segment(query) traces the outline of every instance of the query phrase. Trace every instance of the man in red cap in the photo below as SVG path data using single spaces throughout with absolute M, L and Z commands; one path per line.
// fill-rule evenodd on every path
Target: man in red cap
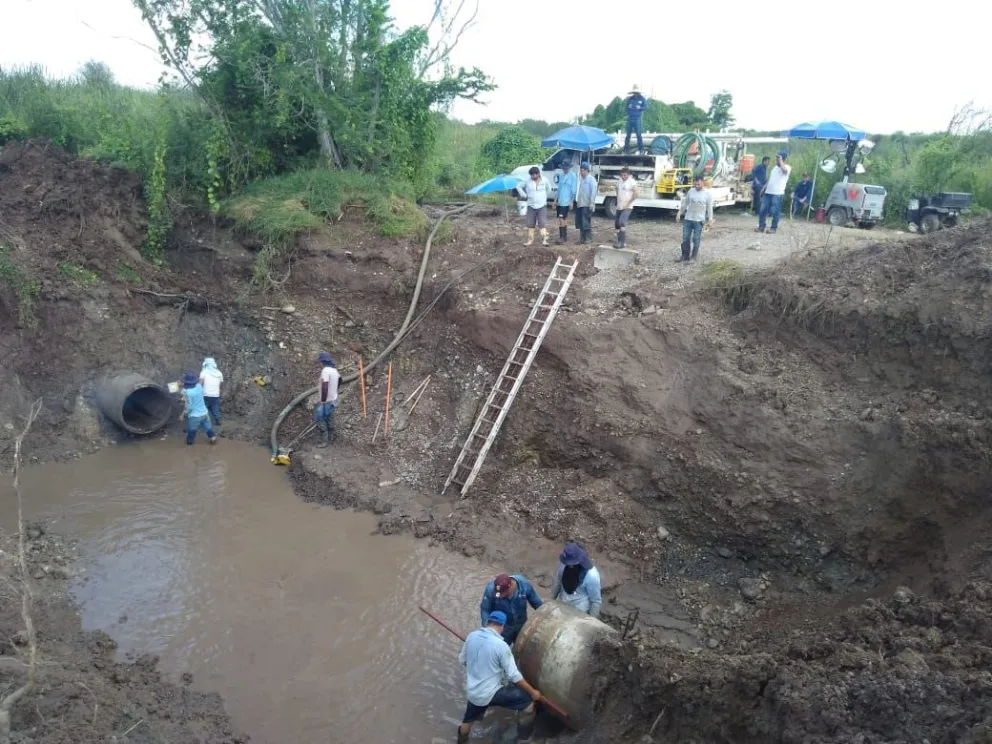
M 488 584 L 484 592 L 480 606 L 481 618 L 481 625 L 485 626 L 491 612 L 502 611 L 507 619 L 500 633 L 507 644 L 512 645 L 527 619 L 527 610 L 528 604 L 536 610 L 543 604 L 530 581 L 520 574 L 509 575 L 500 574 Z

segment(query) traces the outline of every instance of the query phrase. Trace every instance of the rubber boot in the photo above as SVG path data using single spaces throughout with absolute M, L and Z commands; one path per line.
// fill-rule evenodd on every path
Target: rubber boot
M 467 733 L 462 733 L 460 726 L 457 730 L 457 744 L 469 744 L 470 738 L 470 731 Z
M 536 710 L 529 712 L 523 712 L 519 714 L 517 736 L 518 741 L 523 742 L 527 742 L 531 740 L 533 736 L 535 726 Z
M 682 242 L 680 248 L 681 246 L 681 261 L 688 261 L 690 258 L 690 244 L 687 242 Z
M 535 229 L 529 227 L 528 232 L 528 238 L 524 245 L 525 246 L 530 246 L 533 244 L 535 235 Z
M 625 231 L 620 231 L 618 238 L 618 247 L 622 249 L 626 247 L 626 235 Z
M 691 259 L 695 259 L 698 257 L 699 247 L 698 245 L 693 244 L 691 253 L 690 257 Z
M 547 228 L 542 228 L 540 232 L 541 232 L 542 246 L 549 246 L 548 233 Z
M 321 420 L 317 422 L 317 426 L 319 433 L 319 440 L 317 444 L 317 448 L 323 448 L 327 446 L 329 439 L 326 421 Z
M 567 226 L 565 226 L 561 228 L 561 235 L 562 243 L 566 243 L 567 242 L 568 234 L 568 230 Z
M 557 242 L 558 246 L 559 245 L 563 244 L 565 239 L 565 228 L 559 225 L 559 234 Z

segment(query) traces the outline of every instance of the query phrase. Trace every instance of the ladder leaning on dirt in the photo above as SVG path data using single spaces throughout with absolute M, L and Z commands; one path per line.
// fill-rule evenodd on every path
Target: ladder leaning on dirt
M 445 483 L 442 494 L 453 484 L 459 488 L 463 498 L 477 476 L 527 373 L 531 366 L 572 282 L 578 263 L 565 264 L 559 256 L 527 319 L 492 390 L 475 423 Z

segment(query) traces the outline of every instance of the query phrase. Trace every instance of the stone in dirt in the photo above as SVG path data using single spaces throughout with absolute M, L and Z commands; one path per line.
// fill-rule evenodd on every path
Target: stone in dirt
M 617 248 L 600 246 L 595 249 L 594 260 L 594 268 L 601 270 L 608 269 L 637 264 L 639 257 L 639 252 L 635 250 L 624 248 Z
M 763 595 L 764 591 L 763 586 L 763 582 L 759 579 L 745 577 L 738 580 L 738 587 L 742 596 L 747 599 L 753 601 L 760 599 Z

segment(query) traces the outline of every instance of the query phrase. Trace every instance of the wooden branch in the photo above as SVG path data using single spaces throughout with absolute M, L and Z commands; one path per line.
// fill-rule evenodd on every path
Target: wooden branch
M 20 434 L 15 438 L 14 455 L 13 486 L 17 502 L 18 532 L 18 556 L 21 575 L 21 616 L 26 630 L 28 646 L 28 670 L 26 683 L 0 700 L 0 742 L 10 741 L 10 710 L 15 703 L 31 692 L 35 684 L 37 665 L 37 638 L 32 613 L 33 595 L 27 568 L 25 526 L 23 515 L 23 500 L 20 484 L 21 454 L 23 442 L 42 406 L 40 398 L 31 405 L 25 425 Z

